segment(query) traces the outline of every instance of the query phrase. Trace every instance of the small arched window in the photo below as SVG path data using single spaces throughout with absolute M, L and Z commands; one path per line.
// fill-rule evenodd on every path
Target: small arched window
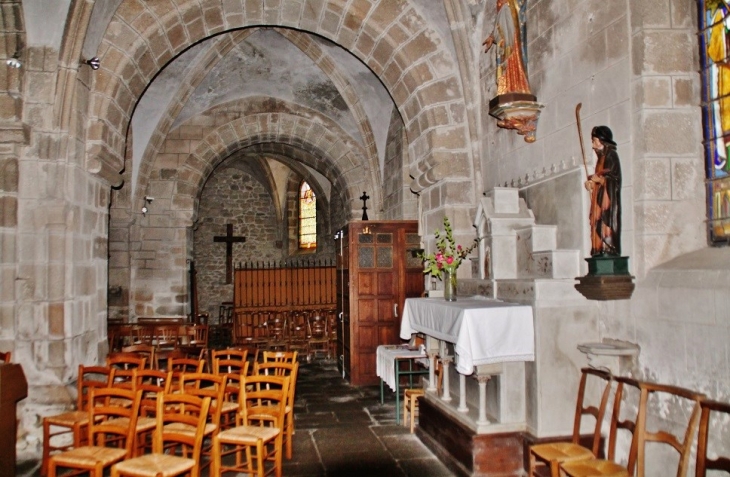
M 313 249 L 317 247 L 316 208 L 316 196 L 308 183 L 303 181 L 301 184 L 299 194 L 299 249 Z

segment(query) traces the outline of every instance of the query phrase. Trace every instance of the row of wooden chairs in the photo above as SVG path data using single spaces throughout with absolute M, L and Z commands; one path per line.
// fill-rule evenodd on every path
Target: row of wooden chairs
M 156 324 L 109 324 L 108 329 L 108 340 L 110 352 L 122 351 L 126 347 L 137 345 L 145 345 L 154 347 L 158 351 L 162 350 L 181 349 L 190 353 L 196 352 L 200 353 L 209 347 L 209 326 L 205 324 L 154 323 Z
M 235 312 L 233 323 L 233 341 L 235 345 L 258 349 L 297 351 L 309 360 L 318 356 L 332 357 L 336 352 L 337 327 L 336 310 L 307 310 L 285 311 L 270 310 L 240 311 Z
M 702 394 L 680 387 L 636 380 L 628 377 L 612 376 L 609 372 L 591 368 L 583 368 L 581 374 L 571 442 L 555 442 L 532 445 L 529 451 L 529 477 L 537 476 L 540 468 L 548 468 L 552 477 L 593 477 L 600 476 L 623 477 L 643 477 L 647 474 L 646 463 L 647 442 L 668 446 L 678 453 L 676 477 L 685 477 L 688 471 L 693 440 L 699 424 L 699 432 L 696 465 L 696 477 L 705 477 L 707 469 L 722 470 L 730 474 L 730 461 L 729 457 L 708 458 L 709 426 L 711 413 L 726 413 L 726 418 L 730 417 L 730 404 L 709 400 Z M 649 418 L 649 410 L 664 408 L 668 404 L 683 406 L 680 415 L 689 410 L 686 422 L 676 423 L 669 418 L 661 420 Z M 603 459 L 600 447 L 602 440 L 601 429 L 614 383 L 613 403 L 609 429 L 607 455 Z M 590 449 L 581 445 L 581 427 L 584 417 L 592 417 L 593 431 Z M 617 441 L 620 433 L 630 433 L 631 442 L 627 455 L 619 456 Z M 595 381 L 601 389 L 600 398 L 596 403 L 589 398 L 588 385 Z M 725 452 L 730 454 L 730 448 L 725 441 Z
M 204 373 L 205 361 L 186 358 L 170 359 L 167 372 L 145 368 L 145 357 L 109 357 L 106 367 L 80 365 L 77 386 L 77 409 L 60 415 L 47 417 L 43 420 L 44 440 L 42 474 L 50 473 L 49 463 L 54 455 L 94 443 L 89 433 L 91 398 L 96 390 L 112 388 L 143 392 L 130 451 L 132 456 L 140 455 L 154 447 L 151 435 L 155 428 L 155 396 L 173 390 L 202 397 L 211 397 L 212 403 L 208 423 L 204 429 L 207 445 L 203 447 L 203 453 L 208 456 L 208 464 L 212 453 L 212 438 L 218 431 L 234 427 L 238 421 L 237 416 L 240 412 L 241 382 L 251 377 L 248 373 L 250 363 L 247 359 L 247 350 L 230 349 L 217 351 L 214 357 L 213 373 Z M 298 366 L 296 353 L 263 353 L 263 362 L 254 362 L 254 374 L 286 374 L 293 379 L 285 411 L 283 440 L 286 444 L 287 457 L 291 458 L 291 439 L 293 432 L 293 402 Z

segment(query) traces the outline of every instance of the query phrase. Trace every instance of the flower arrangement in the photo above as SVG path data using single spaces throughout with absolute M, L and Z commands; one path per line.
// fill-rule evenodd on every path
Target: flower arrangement
M 478 244 L 477 237 L 469 247 L 465 248 L 456 244 L 453 236 L 453 232 L 448 217 L 444 216 L 443 222 L 444 226 L 444 235 L 436 228 L 435 235 L 437 251 L 427 255 L 422 253 L 420 257 L 426 262 L 424 274 L 430 274 L 435 277 L 441 279 L 442 271 L 448 271 L 454 280 L 456 276 L 456 271 L 461 264 L 463 259 L 467 257 Z

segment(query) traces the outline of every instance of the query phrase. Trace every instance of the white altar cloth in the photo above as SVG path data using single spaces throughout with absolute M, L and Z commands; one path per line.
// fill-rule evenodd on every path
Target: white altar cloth
M 534 331 L 532 307 L 477 296 L 465 298 L 459 297 L 457 301 L 448 302 L 441 298 L 406 298 L 400 333 L 401 339 L 410 339 L 413 333 L 419 332 L 455 344 L 456 370 L 462 374 L 469 375 L 474 372 L 474 366 L 493 363 L 517 361 L 534 361 Z

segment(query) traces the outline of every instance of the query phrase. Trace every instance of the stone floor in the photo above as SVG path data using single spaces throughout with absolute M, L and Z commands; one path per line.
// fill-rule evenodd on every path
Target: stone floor
M 298 380 L 295 410 L 295 430 L 293 459 L 284 463 L 284 476 L 381 476 L 385 477 L 396 476 L 440 477 L 453 475 L 406 427 L 395 425 L 395 394 L 386 387 L 385 403 L 380 405 L 380 386 L 366 387 L 356 387 L 348 385 L 337 371 L 334 361 L 317 361 L 310 364 L 302 364 Z
M 393 477 L 411 476 L 424 477 L 444 477 L 453 475 L 406 427 L 395 425 L 395 394 L 386 387 L 385 403 L 380 405 L 380 386 L 364 387 L 349 386 L 338 372 L 334 360 L 318 360 L 312 363 L 302 363 L 300 368 L 295 405 L 295 427 L 293 459 L 284 461 L 283 475 L 287 477 L 355 477 L 362 476 Z M 39 476 L 37 463 L 25 462 L 19 463 L 18 476 Z

